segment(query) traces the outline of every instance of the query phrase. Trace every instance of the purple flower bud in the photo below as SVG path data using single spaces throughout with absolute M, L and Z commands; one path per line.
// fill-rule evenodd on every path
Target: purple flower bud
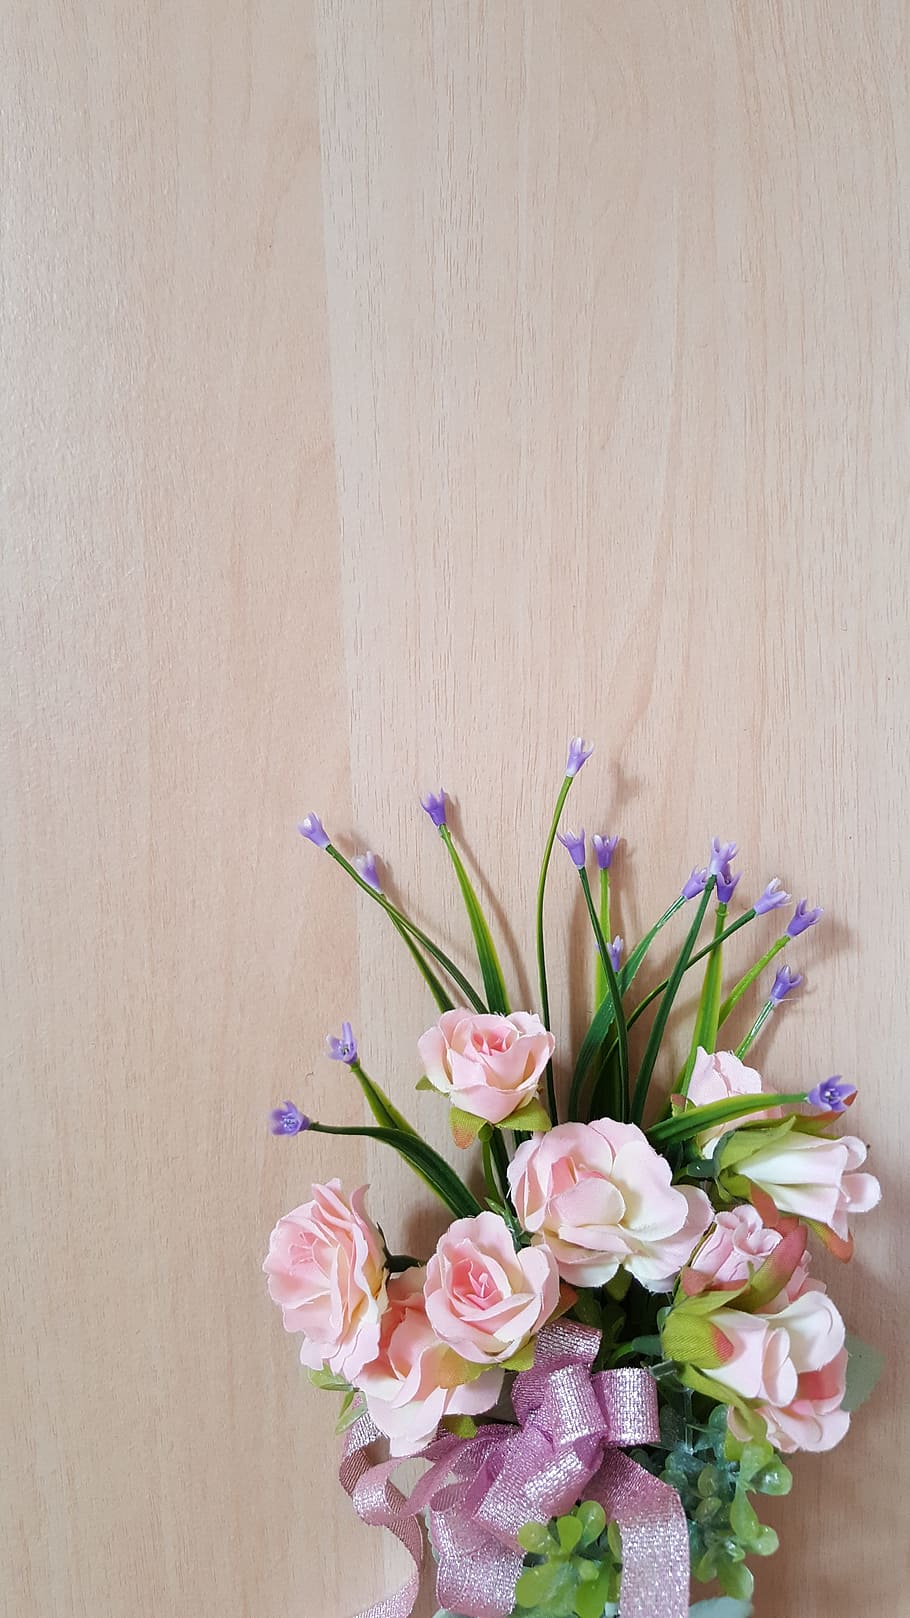
M 421 805 L 428 815 L 437 829 L 446 825 L 446 793 L 440 788 L 437 794 L 428 793 L 421 800 Z
M 732 874 L 729 864 L 725 864 L 721 872 L 717 875 L 716 892 L 719 903 L 728 904 L 740 879 L 742 873 Z
M 592 843 L 594 848 L 598 866 L 602 870 L 610 870 L 613 855 L 620 839 L 619 836 L 605 837 L 595 833 L 592 837 Z
M 779 878 L 774 877 L 768 884 L 754 906 L 755 914 L 761 915 L 777 909 L 787 904 L 791 896 L 784 890 Z
M 565 773 L 567 777 L 575 777 L 593 751 L 593 744 L 589 748 L 581 736 L 572 738 L 569 747 Z
M 708 874 L 707 868 L 694 868 L 681 891 L 681 896 L 688 900 L 698 896 L 703 892 L 707 882 Z
M 375 855 L 368 851 L 366 853 L 356 856 L 353 863 L 363 881 L 377 893 L 382 894 L 382 888 L 377 869 Z
M 323 850 L 329 846 L 330 839 L 325 830 L 320 819 L 317 815 L 309 813 L 298 826 L 298 830 L 303 837 L 311 841 L 314 845 Z
M 793 974 L 787 965 L 782 965 L 777 973 L 768 998 L 775 1007 L 779 1006 L 789 993 L 797 989 L 803 980 L 802 975 L 798 974 Z
M 310 1128 L 310 1119 L 300 1112 L 292 1101 L 287 1100 L 282 1107 L 274 1109 L 270 1114 L 270 1129 L 273 1135 L 295 1135 Z
M 850 1084 L 841 1082 L 841 1075 L 834 1075 L 816 1086 L 809 1092 L 808 1099 L 809 1103 L 824 1110 L 836 1113 L 843 1113 L 852 1102 L 857 1092 L 856 1087 Z
M 795 938 L 818 922 L 823 913 L 822 908 L 807 909 L 808 903 L 807 899 L 802 899 L 797 904 L 793 915 L 786 929 L 786 933 L 791 939 Z
M 357 1043 L 353 1033 L 352 1025 L 348 1022 L 343 1022 L 340 1038 L 332 1035 L 326 1037 L 326 1053 L 330 1059 L 342 1062 L 350 1066 L 354 1064 L 358 1058 Z
M 719 877 L 723 875 L 724 869 L 736 855 L 738 851 L 738 846 L 735 842 L 723 843 L 716 836 L 712 839 L 711 852 L 709 863 L 709 874 Z
M 586 855 L 585 850 L 585 833 L 582 827 L 577 834 L 569 831 L 557 833 L 558 839 L 568 851 L 573 861 L 578 869 L 584 869 Z
M 607 947 L 607 951 L 615 974 L 619 970 L 624 947 L 624 939 L 618 934 Z

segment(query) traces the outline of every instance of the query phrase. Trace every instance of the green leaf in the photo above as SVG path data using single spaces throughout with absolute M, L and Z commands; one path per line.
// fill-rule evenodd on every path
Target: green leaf
M 551 1537 L 547 1525 L 541 1522 L 529 1522 L 519 1529 L 516 1537 L 521 1548 L 532 1554 L 545 1555 L 552 1544 Z
M 340 1414 L 335 1429 L 336 1436 L 342 1434 L 357 1422 L 364 1413 L 366 1408 L 365 1400 L 359 1395 L 355 1396 L 353 1389 L 343 1402 Z
M 848 1357 L 846 1373 L 846 1390 L 841 1407 L 850 1413 L 859 1408 L 872 1393 L 884 1370 L 885 1358 L 880 1351 L 852 1334 L 847 1334 L 846 1346 Z
M 440 834 L 449 853 L 461 891 L 475 943 L 475 947 L 483 979 L 489 1012 L 504 1014 L 510 1010 L 504 978 L 493 939 L 477 895 L 472 885 L 447 825 L 440 826 Z
M 346 1392 L 353 1391 L 350 1383 L 344 1378 L 324 1368 L 320 1369 L 308 1369 L 307 1376 L 311 1384 L 322 1390 Z
M 689 965 L 715 883 L 715 877 L 709 877 L 694 918 L 677 959 L 667 981 L 647 1042 L 634 1089 L 631 1112 L 632 1121 L 640 1124 L 645 1108 L 651 1078 L 663 1038 L 667 1022 L 683 976 Z M 721 941 L 715 938 L 714 947 Z
M 373 1115 L 381 1126 L 417 1136 L 417 1132 L 413 1127 L 395 1107 L 379 1085 L 369 1077 L 358 1061 L 351 1063 L 351 1071 L 357 1080 Z
M 439 1010 L 443 1013 L 454 1008 L 454 1004 L 440 980 L 436 975 L 408 930 L 392 915 L 393 924 L 407 947 Z
M 481 1210 L 481 1205 L 447 1162 L 419 1137 L 396 1130 L 365 1126 L 332 1126 L 314 1122 L 310 1126 L 309 1134 L 320 1133 L 341 1136 L 358 1136 L 377 1140 L 391 1147 L 400 1154 L 458 1218 L 476 1216 Z
M 659 1121 L 645 1132 L 653 1145 L 675 1144 L 693 1138 L 707 1129 L 756 1113 L 761 1113 L 783 1105 L 797 1106 L 805 1103 L 805 1093 L 781 1095 L 768 1092 L 735 1097 L 697 1107 L 691 1107 L 679 1114 Z
M 566 1515 L 557 1519 L 556 1524 L 557 1534 L 562 1552 L 569 1553 L 574 1551 L 582 1537 L 582 1523 L 573 1515 Z

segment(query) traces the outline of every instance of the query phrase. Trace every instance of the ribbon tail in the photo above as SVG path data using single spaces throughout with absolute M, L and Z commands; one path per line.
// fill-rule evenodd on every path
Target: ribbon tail
M 621 1532 L 623 1556 L 620 1601 L 620 1618 L 684 1618 L 689 1613 L 689 1544 L 687 1523 L 678 1492 L 645 1470 L 620 1450 L 610 1450 L 589 1488 L 588 1497 L 598 1500 L 609 1517 L 617 1521 Z
M 382 1436 L 368 1416 L 362 1416 L 348 1432 L 339 1471 L 339 1479 L 361 1519 L 368 1525 L 387 1528 L 408 1551 L 414 1563 L 414 1569 L 407 1581 L 397 1592 L 376 1602 L 359 1614 L 357 1618 L 409 1618 L 417 1599 L 424 1551 L 423 1535 L 420 1526 L 401 1491 L 389 1479 L 399 1462 L 395 1460 L 372 1464 L 367 1457 L 367 1448 Z

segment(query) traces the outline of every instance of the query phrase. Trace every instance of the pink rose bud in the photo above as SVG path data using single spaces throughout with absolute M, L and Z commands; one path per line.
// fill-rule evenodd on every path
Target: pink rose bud
M 664 1291 L 685 1263 L 714 1216 L 710 1201 L 703 1191 L 690 1187 L 673 1187 L 670 1166 L 635 1125 L 604 1119 L 591 1124 L 568 1123 L 521 1144 L 507 1172 L 513 1200 L 521 1225 L 552 1252 L 562 1278 L 585 1288 L 606 1284 L 622 1266 L 651 1291 Z
M 720 1311 L 711 1318 L 732 1348 L 732 1355 L 721 1368 L 709 1371 L 711 1378 L 754 1402 L 766 1422 L 770 1442 L 786 1453 L 799 1449 L 822 1451 L 832 1448 L 846 1434 L 850 1416 L 840 1408 L 844 1395 L 846 1362 L 844 1321 L 821 1286 L 803 1281 L 801 1291 L 788 1302 L 791 1287 L 762 1314 L 750 1314 L 734 1309 Z M 747 1439 L 750 1435 L 740 1424 L 734 1408 L 727 1418 L 735 1435 Z
M 425 1290 L 427 1315 L 438 1336 L 466 1361 L 491 1365 L 511 1359 L 538 1332 L 554 1312 L 559 1300 L 559 1281 L 553 1257 L 544 1247 L 528 1247 L 516 1252 L 509 1229 L 502 1217 L 487 1210 L 474 1217 L 455 1221 L 443 1235 L 427 1267 Z
M 495 1368 L 476 1377 L 471 1367 L 437 1337 L 428 1319 L 423 1290 L 426 1270 L 413 1268 L 388 1281 L 388 1307 L 382 1319 L 378 1356 L 357 1374 L 357 1385 L 364 1393 L 369 1413 L 377 1426 L 389 1439 L 392 1456 L 417 1454 L 433 1438 L 444 1415 L 476 1415 L 491 1408 L 499 1396 L 504 1372 Z
M 683 1287 L 688 1296 L 693 1296 L 705 1290 L 735 1289 L 747 1284 L 751 1276 L 783 1240 L 781 1232 L 765 1226 L 757 1210 L 748 1203 L 716 1214 L 714 1224 L 703 1242 L 697 1249 L 683 1275 Z
M 508 1016 L 480 1014 L 458 1009 L 443 1013 L 435 1026 L 422 1035 L 417 1044 L 427 1079 L 457 1107 L 490 1123 L 498 1124 L 536 1095 L 541 1077 L 552 1054 L 556 1042 L 535 1014 L 517 1012 Z
M 280 1219 L 270 1237 L 269 1251 L 263 1265 L 271 1298 L 281 1307 L 286 1331 L 304 1333 L 300 1362 L 313 1369 L 328 1364 L 332 1371 L 352 1382 L 364 1365 L 376 1356 L 379 1346 L 381 1317 L 386 1303 L 384 1252 L 381 1235 L 363 1210 L 364 1187 L 345 1198 L 339 1180 L 333 1179 L 326 1185 L 313 1185 L 313 1199 Z

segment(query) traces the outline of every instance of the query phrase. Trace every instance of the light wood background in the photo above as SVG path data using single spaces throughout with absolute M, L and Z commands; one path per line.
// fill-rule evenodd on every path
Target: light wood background
M 4 777 L 4 1237 L 7 1241 L 3 1613 L 24 1618 L 346 1618 L 402 1573 L 398 1550 L 356 1523 L 335 1481 L 334 1401 L 309 1390 L 258 1271 L 271 1223 L 330 1173 L 373 1182 L 372 1205 L 397 1243 L 430 1239 L 434 1217 L 403 1171 L 377 1151 L 266 1135 L 266 1109 L 287 1095 L 336 1122 L 361 1118 L 359 1098 L 320 1054 L 324 1031 L 351 1017 L 370 1066 L 442 1144 L 442 1112 L 411 1090 L 429 1005 L 396 941 L 293 828 L 317 808 L 345 848 L 375 847 L 395 888 L 464 955 L 467 929 L 417 791 L 444 782 L 483 882 L 509 914 L 509 970 L 529 1001 L 536 861 L 572 731 L 598 740 L 568 817 L 626 837 L 618 870 L 620 928 L 631 938 L 667 901 L 715 831 L 741 840 L 747 899 L 773 874 L 827 907 L 826 924 L 791 951 L 808 982 L 762 1047 L 768 1079 L 785 1086 L 840 1070 L 862 1086 L 853 1124 L 872 1142 L 888 1203 L 860 1227 L 855 1264 L 830 1276 L 848 1320 L 889 1352 L 889 1378 L 835 1455 L 798 1462 L 796 1495 L 775 1510 L 784 1547 L 760 1572 L 759 1618 L 907 1618 L 907 1310 L 895 1290 L 906 1246 L 906 955 L 908 353 L 908 19 L 902 0 L 525 0 L 268 0 L 29 2 L 0 16 L 2 152 Z M 583 1027 L 589 965 L 567 862 L 556 862 L 548 912 L 561 1050 Z

